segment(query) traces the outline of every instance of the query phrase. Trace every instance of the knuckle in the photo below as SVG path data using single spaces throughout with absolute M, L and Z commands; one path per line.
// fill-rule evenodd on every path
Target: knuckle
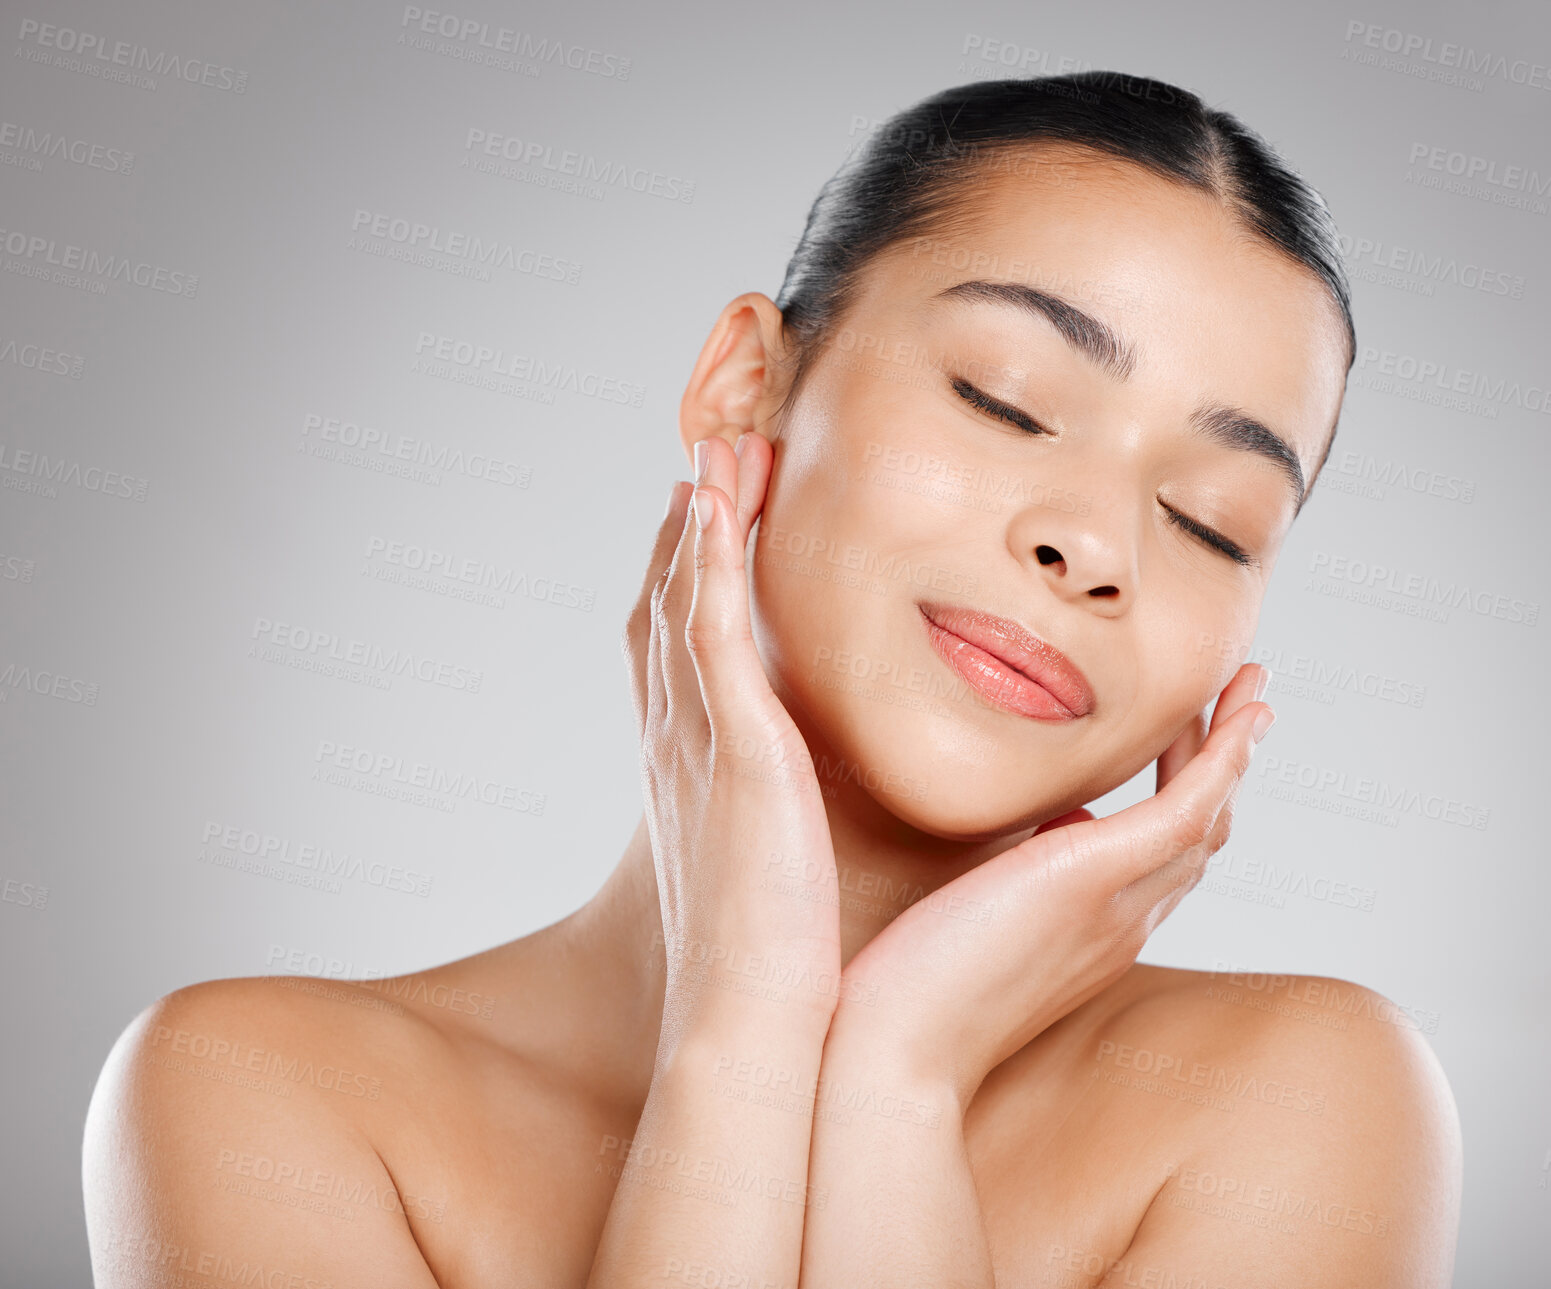
M 692 613 L 686 622 L 683 634 L 684 645 L 691 656 L 696 657 L 721 645 L 727 636 L 720 622 L 706 620 L 705 615 Z
M 1127 930 L 1121 941 L 1120 946 L 1128 962 L 1134 962 L 1143 950 L 1155 927 L 1151 919 L 1134 919 L 1128 926 Z
M 1184 850 L 1194 850 L 1206 841 L 1212 831 L 1213 815 L 1200 802 L 1190 802 L 1178 809 L 1171 820 L 1169 832 L 1176 846 Z

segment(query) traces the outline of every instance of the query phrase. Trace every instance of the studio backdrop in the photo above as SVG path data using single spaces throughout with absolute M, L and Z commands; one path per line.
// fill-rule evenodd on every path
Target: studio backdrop
M 1232 839 L 1144 950 L 1142 961 L 1225 973 L 1247 999 L 1314 1027 L 1345 1024 L 1337 1003 L 1277 993 L 1287 973 L 1359 981 L 1393 1001 L 1392 1023 L 1420 1029 L 1446 1069 L 1463 1122 L 1465 1185 L 1456 1284 L 1508 1289 L 1546 1284 L 1551 1197 L 1544 754 L 1551 303 L 1551 26 L 1542 5 L 1061 5 L 1037 3 L 588 6 L 472 0 L 454 12 L 384 4 L 5 3 L 0 129 L 0 946 L 4 1044 L 0 1282 L 21 1287 L 90 1283 L 79 1171 L 83 1115 L 108 1049 L 130 1019 L 156 997 L 198 980 L 272 973 L 365 979 L 424 968 L 513 939 L 569 913 L 598 889 L 640 816 L 638 745 L 619 642 L 671 481 L 690 475 L 678 436 L 679 397 L 717 312 L 741 291 L 775 292 L 813 196 L 849 152 L 897 109 L 960 82 L 1109 67 L 1182 85 L 1250 122 L 1326 196 L 1341 231 L 1359 344 L 1334 450 L 1277 566 L 1249 660 L 1270 666 L 1278 724 L 1246 778 Z M 1106 815 L 1152 792 L 1150 771 L 1093 805 Z

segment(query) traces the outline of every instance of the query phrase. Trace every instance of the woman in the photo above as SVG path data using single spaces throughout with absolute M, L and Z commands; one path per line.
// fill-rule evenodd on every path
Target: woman
M 616 870 L 593 899 L 559 924 L 420 976 L 348 985 L 269 978 L 210 981 L 163 997 L 130 1025 L 107 1060 L 86 1123 L 84 1184 L 98 1285 L 252 1282 L 305 1286 L 688 1285 L 717 1287 L 902 1285 L 1447 1286 L 1460 1207 L 1460 1135 L 1449 1087 L 1428 1046 L 1370 991 L 1340 981 L 1275 977 L 1291 1008 L 1249 981 L 1135 964 L 1140 948 L 1227 838 L 1236 790 L 1271 719 L 1264 668 L 1241 666 L 1280 545 L 1328 454 L 1356 344 L 1332 224 L 1322 201 L 1238 121 L 1159 81 L 1095 72 L 949 89 L 892 118 L 819 194 L 777 300 L 747 292 L 722 310 L 682 396 L 679 431 L 697 482 L 674 487 L 624 639 L 641 737 L 645 813 Z M 1156 760 L 1157 794 L 1104 820 L 1083 808 Z

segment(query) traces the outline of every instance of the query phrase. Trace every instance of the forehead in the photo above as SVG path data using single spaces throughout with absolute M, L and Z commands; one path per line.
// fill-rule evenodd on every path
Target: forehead
M 1248 230 L 1222 200 L 1134 165 L 1082 149 L 1042 144 L 983 161 L 979 177 L 964 181 L 964 195 L 928 235 L 897 244 L 879 258 L 861 299 L 924 321 L 948 314 L 931 298 L 943 288 L 968 279 L 1015 281 L 1060 295 L 1126 337 L 1137 350 L 1137 364 L 1125 387 L 1135 397 L 1167 398 L 1186 408 L 1209 401 L 1236 405 L 1281 428 L 1311 475 L 1338 409 L 1345 382 L 1345 335 L 1337 305 L 1319 276 Z M 1015 322 L 1009 335 L 1027 335 L 1038 323 Z M 974 306 L 955 305 L 956 316 L 971 317 Z

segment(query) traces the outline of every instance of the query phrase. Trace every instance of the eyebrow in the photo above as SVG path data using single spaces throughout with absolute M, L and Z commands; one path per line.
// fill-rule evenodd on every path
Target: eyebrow
M 930 297 L 932 303 L 938 301 L 982 303 L 1013 307 L 1049 322 L 1074 350 L 1118 381 L 1125 382 L 1136 367 L 1139 349 L 1112 327 L 1060 296 L 1017 282 L 973 278 L 950 286 Z M 1299 457 L 1286 439 L 1241 409 L 1220 404 L 1203 404 L 1194 409 L 1187 420 L 1191 428 L 1211 441 L 1231 449 L 1257 454 L 1275 463 L 1293 490 L 1296 507 L 1301 508 L 1307 491 Z

